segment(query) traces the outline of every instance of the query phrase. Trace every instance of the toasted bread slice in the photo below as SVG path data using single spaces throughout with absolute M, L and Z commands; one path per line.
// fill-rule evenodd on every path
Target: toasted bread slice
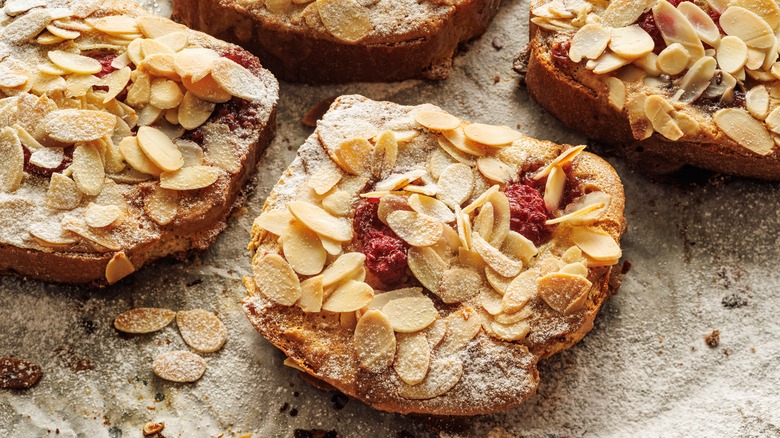
M 226 225 L 228 214 L 243 201 L 242 190 L 255 168 L 258 157 L 274 134 L 278 83 L 255 57 L 241 48 L 148 13 L 131 1 L 71 1 L 42 2 L 6 1 L 0 26 L 0 147 L 5 170 L 0 175 L 0 271 L 53 282 L 112 284 L 153 259 L 207 248 Z
M 453 57 L 459 44 L 481 35 L 498 10 L 500 0 L 458 0 L 453 2 L 436 0 L 405 0 L 391 1 L 363 0 L 271 1 L 248 4 L 237 0 L 173 0 L 173 17 L 191 27 L 243 46 L 260 57 L 268 68 L 281 79 L 294 82 L 325 83 L 395 81 L 413 78 L 444 79 L 449 75 Z
M 773 180 L 780 179 L 780 154 L 777 147 L 780 116 L 776 95 L 780 82 L 773 74 L 777 53 L 775 32 L 780 29 L 780 10 L 775 1 L 735 2 L 680 3 L 679 8 L 664 0 L 638 2 L 615 0 L 597 5 L 582 1 L 543 0 L 531 2 L 531 34 L 526 79 L 530 95 L 567 126 L 596 140 L 616 146 L 634 163 L 646 171 L 661 173 L 674 171 L 687 164 L 723 173 Z M 759 29 L 754 37 L 747 36 L 736 23 L 742 21 Z
M 249 294 L 242 303 L 249 320 L 260 333 L 289 357 L 286 363 L 378 409 L 394 412 L 457 415 L 488 413 L 518 405 L 534 393 L 538 384 L 537 362 L 579 341 L 592 327 L 599 308 L 611 293 L 609 278 L 621 254 L 618 242 L 625 228 L 623 188 L 614 170 L 602 159 L 576 148 L 528 138 L 509 128 L 467 123 L 431 105 L 409 106 L 373 101 L 359 95 L 338 97 L 272 191 L 252 229 L 253 276 L 244 279 Z

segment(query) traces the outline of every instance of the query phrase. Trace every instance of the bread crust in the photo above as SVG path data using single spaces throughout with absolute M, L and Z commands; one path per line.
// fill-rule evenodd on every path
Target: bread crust
M 210 187 L 180 193 L 179 210 L 174 220 L 165 225 L 159 225 L 144 217 L 144 197 L 155 189 L 156 183 L 144 182 L 121 189 L 130 209 L 126 219 L 143 230 L 152 228 L 152 232 L 140 234 L 129 243 L 123 244 L 121 250 L 137 270 L 143 265 L 168 256 L 182 259 L 191 253 L 207 249 L 227 226 L 226 222 L 233 211 L 245 203 L 245 184 L 251 179 L 260 157 L 275 134 L 276 105 L 279 85 L 269 71 L 262 68 L 256 58 L 237 46 L 216 39 L 201 32 L 187 30 L 190 41 L 197 42 L 200 46 L 232 54 L 243 54 L 252 60 L 248 69 L 266 85 L 270 94 L 268 101 L 244 101 L 240 110 L 257 114 L 254 118 L 234 133 L 231 127 L 231 114 L 213 114 L 200 128 L 204 134 L 202 148 L 217 147 L 213 141 L 218 138 L 225 144 L 235 146 L 235 171 L 226 172 Z M 28 247 L 7 243 L 0 244 L 0 273 L 57 283 L 82 284 L 98 287 L 107 286 L 106 269 L 115 252 L 91 250 L 82 248 L 76 250 L 44 247 L 31 242 Z M 97 17 L 120 13 L 135 17 L 149 14 L 134 2 L 114 0 L 102 4 L 88 16 Z M 69 1 L 57 6 L 71 6 L 79 2 Z M 41 177 L 27 176 L 34 179 Z
M 174 0 L 172 16 L 186 25 L 242 46 L 262 59 L 265 66 L 279 78 L 291 82 L 320 83 L 373 82 L 397 81 L 413 78 L 446 79 L 451 71 L 452 61 L 459 44 L 481 35 L 498 10 L 501 0 L 465 0 L 457 2 L 444 17 L 432 17 L 415 31 L 366 38 L 355 44 L 345 43 L 322 31 L 288 23 L 243 7 L 232 0 Z
M 648 139 L 638 140 L 634 137 L 626 111 L 619 111 L 609 104 L 606 90 L 597 91 L 577 81 L 566 69 L 556 66 L 551 55 L 550 38 L 542 35 L 550 33 L 530 22 L 531 36 L 528 51 L 525 79 L 528 91 L 532 98 L 570 129 L 581 133 L 589 138 L 611 146 L 634 167 L 647 174 L 668 174 L 679 170 L 686 164 L 716 172 L 769 180 L 780 180 L 780 153 L 776 149 L 771 155 L 761 156 L 740 146 L 721 131 L 710 129 L 692 139 L 672 141 L 655 132 Z
M 476 415 L 507 409 L 523 402 L 534 394 L 539 381 L 536 362 L 574 344 L 593 328 L 593 323 L 602 303 L 615 292 L 609 285 L 610 276 L 618 266 L 591 268 L 588 277 L 592 286 L 583 310 L 568 316 L 554 315 L 555 311 L 545 306 L 533 307 L 540 319 L 549 319 L 551 326 L 560 325 L 563 329 L 549 326 L 532 333 L 522 342 L 505 342 L 488 335 L 482 330 L 460 354 L 464 367 L 462 382 L 442 396 L 426 400 L 413 400 L 400 397 L 394 384 L 393 369 L 377 375 L 361 369 L 355 356 L 351 329 L 340 326 L 337 314 L 304 313 L 298 307 L 278 305 L 263 295 L 254 279 L 248 277 L 243 280 L 249 294 L 243 301 L 244 310 L 253 326 L 270 342 L 282 350 L 298 367 L 314 378 L 378 409 L 406 414 L 415 413 L 438 415 Z M 597 188 L 612 196 L 612 201 L 598 221 L 598 227 L 618 241 L 626 228 L 624 212 L 625 200 L 622 185 L 614 169 L 602 159 L 593 154 L 581 153 L 570 170 L 581 187 Z M 315 132 L 299 150 L 296 158 L 277 183 L 265 203 L 263 211 L 273 210 L 295 199 L 325 159 L 330 161 L 330 149 Z M 524 163 L 524 169 L 540 167 L 560 154 L 567 147 L 549 142 L 523 138 L 518 145 L 503 149 L 501 160 Z M 415 107 L 403 107 L 386 102 L 372 102 L 361 96 L 342 96 L 333 103 L 331 111 L 365 110 L 372 126 L 380 126 L 399 111 L 406 112 Z M 257 227 L 253 228 L 253 242 L 249 245 L 259 253 L 281 251 L 276 236 Z M 443 305 L 439 311 L 449 312 L 457 309 L 457 305 Z M 356 123 L 361 131 L 371 129 L 361 121 Z M 346 119 L 340 119 L 338 126 L 345 126 Z M 326 129 L 321 122 L 318 130 Z

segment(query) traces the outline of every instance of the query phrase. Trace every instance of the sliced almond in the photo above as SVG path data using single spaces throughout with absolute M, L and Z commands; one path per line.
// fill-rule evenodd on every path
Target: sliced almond
M 483 236 L 489 240 L 493 232 L 494 216 L 494 209 L 492 203 L 486 203 L 481 207 L 479 212 L 473 223 L 473 231 Z
M 114 327 L 121 332 L 133 334 L 142 334 L 151 333 L 162 329 L 168 325 L 176 317 L 176 312 L 167 309 L 159 308 L 137 308 L 120 313 L 114 320 Z
M 232 95 L 242 99 L 251 101 L 263 99 L 266 88 L 265 84 L 256 76 L 248 70 L 239 64 L 227 58 L 219 57 L 212 62 L 211 75 L 216 82 L 223 89 Z
M 553 273 L 543 276 L 537 280 L 539 294 L 544 301 L 552 308 L 560 313 L 569 314 L 576 312 L 582 309 L 588 293 L 592 285 L 590 281 L 579 275 L 564 273 Z
M 418 213 L 432 217 L 439 221 L 447 223 L 454 222 L 455 220 L 455 214 L 442 202 L 432 197 L 416 194 L 414 194 L 409 197 L 408 203 L 411 208 Z
M 567 179 L 565 171 L 561 167 L 557 166 L 551 169 L 546 182 L 544 194 L 544 202 L 548 211 L 552 212 L 557 210 L 563 197 Z
M 667 45 L 675 43 L 679 43 L 684 46 L 690 57 L 689 65 L 698 60 L 704 56 L 704 48 L 694 28 L 677 8 L 666 0 L 660 0 L 652 9 L 655 22 Z
M 60 248 L 69 246 L 78 242 L 78 238 L 72 233 L 64 231 L 59 223 L 49 223 L 39 222 L 30 226 L 29 232 L 32 238 L 41 246 L 53 248 Z
M 747 46 L 742 40 L 737 37 L 731 36 L 726 36 L 721 41 L 717 49 L 717 58 L 718 66 L 723 70 L 729 73 L 734 74 L 744 67 L 748 59 L 748 50 Z
M 441 278 L 438 289 L 432 291 L 445 303 L 457 303 L 465 301 L 477 295 L 482 285 L 482 280 L 480 275 L 476 272 L 470 269 L 460 268 L 451 268 L 444 271 Z
M 589 272 L 587 267 L 583 263 L 579 262 L 574 262 L 568 264 L 562 268 L 561 268 L 559 272 L 564 273 L 579 275 L 586 278 Z
M 622 111 L 625 105 L 626 95 L 626 87 L 624 81 L 616 77 L 611 77 L 609 76 L 604 78 L 604 82 L 607 86 L 608 92 L 608 100 L 611 106 L 619 111 Z
M 168 78 L 176 81 L 183 80 L 178 74 L 175 69 L 174 62 L 174 55 L 170 53 L 157 53 L 144 58 L 139 67 L 139 68 L 148 73 L 155 76 Z
M 371 160 L 372 146 L 365 138 L 353 138 L 342 142 L 333 150 L 337 162 L 344 170 L 354 175 L 360 175 L 368 172 Z
M 157 187 L 152 195 L 146 198 L 144 206 L 147 215 L 157 224 L 163 226 L 172 222 L 175 218 L 178 211 L 178 194 L 176 191 L 167 189 L 161 187 Z
M 140 32 L 136 19 L 127 15 L 112 15 L 99 18 L 94 18 L 85 20 L 95 29 L 110 35 L 135 34 Z
M 615 260 L 620 258 L 622 254 L 619 246 L 609 234 L 592 228 L 578 227 L 572 230 L 571 236 L 574 243 L 586 254 L 591 258 L 595 260 Z
M 370 303 L 374 296 L 373 288 L 364 282 L 353 280 L 347 280 L 333 291 L 322 304 L 322 310 L 333 312 L 352 312 L 364 308 Z
M 514 313 L 501 313 L 493 317 L 493 321 L 500 324 L 506 325 L 510 325 L 515 324 L 521 321 L 527 320 L 534 316 L 534 312 L 531 306 L 525 306 L 521 311 Z M 494 327 L 491 327 L 491 331 L 494 331 Z
M 25 14 L 18 17 L 9 23 L 4 20 L 3 37 L 12 43 L 24 43 L 29 41 L 41 32 L 52 20 L 52 16 L 48 8 L 38 8 L 30 11 Z
M 72 176 L 79 190 L 86 195 L 94 196 L 99 194 L 103 187 L 105 176 L 101 154 L 97 148 L 89 144 L 78 144 L 73 151 L 73 161 L 70 167 L 72 171 Z
M 163 171 L 147 157 L 145 153 L 141 150 L 136 137 L 128 136 L 123 139 L 119 144 L 119 148 L 125 160 L 131 166 L 138 171 L 158 177 Z
M 352 277 L 364 267 L 365 255 L 361 253 L 353 252 L 340 255 L 322 274 L 323 276 L 323 287 L 326 288 L 343 280 Z
M 442 111 L 417 111 L 414 116 L 416 122 L 425 127 L 431 130 L 439 132 L 444 131 L 449 131 L 458 128 L 462 121 L 458 118 Z
M 103 69 L 101 63 L 95 59 L 77 54 L 58 50 L 53 50 L 48 52 L 48 59 L 57 66 L 71 73 L 84 74 L 94 74 L 99 72 Z
M 480 235 L 476 233 L 472 235 L 472 244 L 474 248 L 488 265 L 501 275 L 507 277 L 513 277 L 517 275 L 522 268 L 522 263 L 513 260 L 509 258 L 487 242 Z
M 684 103 L 690 103 L 698 99 L 707 88 L 716 72 L 717 64 L 716 59 L 706 56 L 701 58 L 692 65 L 681 80 L 680 84 L 680 88 L 673 98 Z
M 532 241 L 531 241 L 519 233 L 509 230 L 501 247 L 501 251 L 514 259 L 527 263 L 538 254 L 538 250 Z
M 393 131 L 384 131 L 377 137 L 374 148 L 371 153 L 371 172 L 373 176 L 380 178 L 384 170 L 392 170 L 396 164 L 398 153 L 398 142 Z
M 475 160 L 467 153 L 463 152 L 453 145 L 450 141 L 443 137 L 438 137 L 437 140 L 440 147 L 451 157 L 455 160 L 465 165 L 470 166 L 475 166 Z
M 511 181 L 515 178 L 517 172 L 512 167 L 493 157 L 482 157 L 477 160 L 477 166 L 480 172 L 487 178 L 492 181 L 505 184 Z
M 66 214 L 62 219 L 61 222 L 62 229 L 73 233 L 85 239 L 96 246 L 95 250 L 102 251 L 117 251 L 121 250 L 121 246 L 107 235 L 103 230 L 88 228 L 83 220 Z
M 377 373 L 382 372 L 392 364 L 396 354 L 396 337 L 389 320 L 380 310 L 368 310 L 357 323 L 353 339 L 358 360 L 362 368 L 370 372 Z
M 309 186 L 319 195 L 323 195 L 331 190 L 341 180 L 343 175 L 341 171 L 333 165 L 323 165 L 312 175 L 308 183 Z
M 692 2 L 685 2 L 678 4 L 677 9 L 687 20 L 693 27 L 699 38 L 704 42 L 713 47 L 717 47 L 721 36 L 720 31 L 710 15 L 709 15 L 696 4 Z M 684 3 L 691 3 L 689 4 L 682 4 Z
M 105 272 L 105 277 L 109 285 L 114 284 L 123 278 L 136 271 L 132 263 L 123 251 L 119 251 L 108 261 Z
M 323 286 L 322 288 L 323 279 L 322 275 L 309 278 L 301 283 L 301 295 L 297 303 L 303 312 L 310 313 L 316 313 L 321 311 L 323 300 Z
M 227 329 L 220 319 L 216 317 L 213 313 L 200 309 L 196 309 L 188 311 L 179 311 L 176 316 L 176 320 L 179 331 L 184 341 L 188 346 L 201 353 L 212 353 L 220 350 L 227 340 Z
M 7 193 L 13 192 L 20 187 L 24 174 L 24 151 L 20 140 L 15 129 L 10 127 L 5 127 L 0 130 L 0 159 L 2 159 L 4 164 L 0 168 L 0 191 Z
M 764 121 L 768 129 L 775 134 L 780 133 L 780 107 L 775 107 L 768 115 Z
M 359 41 L 369 34 L 373 29 L 373 25 L 370 17 L 366 9 L 355 0 L 317 0 L 316 3 L 320 18 L 324 26 L 332 36 L 340 40 L 350 43 L 354 43 Z
M 343 190 L 336 190 L 335 192 L 325 197 L 322 201 L 322 205 L 324 209 L 333 215 L 343 217 L 348 215 L 352 209 L 352 200 L 353 198 L 351 194 Z
M 382 307 L 382 312 L 387 316 L 391 323 L 393 330 L 397 332 L 408 333 L 416 332 L 422 330 L 427 327 L 440 316 L 439 315 L 431 300 L 424 296 L 419 297 L 409 297 L 399 298 L 391 301 Z
M 411 245 L 417 247 L 424 247 L 433 245 L 439 240 L 442 234 L 442 225 L 439 221 L 432 217 L 412 211 L 402 211 L 394 211 L 387 216 L 387 222 L 389 227 L 402 239 Z
M 518 312 L 524 308 L 530 300 L 536 296 L 538 289 L 537 280 L 539 277 L 539 272 L 532 270 L 528 270 L 515 277 L 507 288 L 502 300 L 501 307 L 501 311 L 505 313 L 514 313 Z
M 470 220 L 468 215 L 461 212 L 458 206 L 455 210 L 457 225 L 457 230 L 461 245 L 465 251 L 470 251 L 472 248 L 472 233 Z
M 387 303 L 396 299 L 411 297 L 423 297 L 422 292 L 422 288 L 416 287 L 410 287 L 379 293 L 377 293 L 367 307 L 369 309 L 377 309 L 381 310 Z
M 167 109 L 178 108 L 182 102 L 184 94 L 182 92 L 178 84 L 171 80 L 163 78 L 155 78 L 151 83 L 150 104 L 161 109 Z
M 442 341 L 447 333 L 448 328 L 447 319 L 438 319 L 423 331 L 422 332 L 426 335 L 428 342 L 429 348 L 432 349 L 436 348 Z
M 408 266 L 414 275 L 426 289 L 433 291 L 437 290 L 444 271 L 447 267 L 447 263 L 430 247 L 413 247 L 408 250 L 407 258 Z
M 559 156 L 538 172 L 533 177 L 534 180 L 538 180 L 548 175 L 554 167 L 558 166 L 563 167 L 574 160 L 586 147 L 584 144 L 579 146 L 571 147 L 562 152 Z
M 155 54 L 172 54 L 176 53 L 175 51 L 166 45 L 159 41 L 154 39 L 141 39 L 141 52 L 143 57 L 149 57 Z
M 732 35 L 738 37 L 749 46 L 760 49 L 764 49 L 772 47 L 776 42 L 774 32 L 767 22 L 758 15 L 745 8 L 738 6 L 731 6 L 724 11 L 720 18 L 719 23 L 724 32 L 728 35 Z
M 377 216 L 383 223 L 388 224 L 387 217 L 392 212 L 404 210 L 410 210 L 409 201 L 409 197 L 389 194 L 380 198 L 377 210 Z
M 322 270 L 326 260 L 327 254 L 321 243 L 318 234 L 308 228 L 299 221 L 293 221 L 286 229 L 282 236 L 282 246 L 285 257 L 292 268 L 300 275 L 314 275 L 319 274 Z
M 513 324 L 502 324 L 494 321 L 491 324 L 492 333 L 500 339 L 507 341 L 521 341 L 530 333 L 531 327 L 529 323 L 523 320 Z
M 479 333 L 481 326 L 481 322 L 480 317 L 476 310 L 470 307 L 465 307 L 448 315 L 445 319 L 447 323 L 447 332 L 437 349 L 438 357 L 445 357 L 459 352 L 468 345 L 475 336 Z
M 103 103 L 107 103 L 112 99 L 113 99 L 123 91 L 129 82 L 131 75 L 131 69 L 128 67 L 123 67 L 107 75 L 102 79 L 101 84 L 110 88 L 103 100 Z
M 624 58 L 632 60 L 639 58 L 653 51 L 655 43 L 650 35 L 636 24 L 630 26 L 613 29 L 611 38 L 609 42 L 609 48 L 618 55 Z
M 122 209 L 114 205 L 101 205 L 90 203 L 87 208 L 85 214 L 85 221 L 87 225 L 93 228 L 103 228 L 108 227 L 118 222 L 123 215 Z
M 739 144 L 757 154 L 764 156 L 770 154 L 774 148 L 774 143 L 768 131 L 763 123 L 752 117 L 749 113 L 742 109 L 734 108 L 727 108 L 720 110 L 714 114 L 713 119 L 715 123 L 726 135 Z
M 182 154 L 178 150 L 176 146 L 165 133 L 155 128 L 147 126 L 143 126 L 138 129 L 137 138 L 139 147 L 155 165 L 164 171 L 168 172 L 172 172 L 182 168 L 183 164 Z
M 491 315 L 495 315 L 499 314 L 502 310 L 502 295 L 498 293 L 491 288 L 484 288 L 480 290 L 479 297 L 479 302 L 482 307 L 485 311 Z
M 492 146 L 501 146 L 508 145 L 517 140 L 522 138 L 522 134 L 506 126 L 499 126 L 475 123 L 467 125 L 463 128 L 466 138 L 481 144 Z
M 580 28 L 574 36 L 571 43 L 571 47 L 569 51 L 569 57 L 573 62 L 578 63 L 583 59 L 596 59 L 601 56 L 607 47 L 610 41 L 611 35 L 610 31 L 599 24 L 591 23 Z
M 450 358 L 436 359 L 431 362 L 430 368 L 428 374 L 424 380 L 416 385 L 410 385 L 403 383 L 399 389 L 399 395 L 404 398 L 414 400 L 423 400 L 436 398 L 450 391 L 460 380 L 463 373 L 463 366 L 460 360 L 451 356 Z
M 632 0 L 612 0 L 602 14 L 602 18 L 603 22 L 612 27 L 622 27 L 635 23 L 642 13 L 646 11 L 653 3 L 645 0 L 640 1 Z
M 423 381 L 428 372 L 431 358 L 431 351 L 425 332 L 417 332 L 415 333 L 400 333 L 396 334 L 397 346 L 396 358 L 394 362 L 394 369 L 404 383 L 411 385 L 415 385 Z
M 339 242 L 346 242 L 352 240 L 352 228 L 345 222 L 336 218 L 321 208 L 309 203 L 301 201 L 293 201 L 287 204 L 289 211 L 300 221 L 309 228 L 319 234 Z
M 668 139 L 675 141 L 681 138 L 684 134 L 680 127 L 670 115 L 674 110 L 670 103 L 663 96 L 653 95 L 645 99 L 644 109 L 647 119 L 652 123 L 653 129 Z
M 264 229 L 278 236 L 282 236 L 294 218 L 287 208 L 264 211 L 260 216 L 256 218 L 254 223 Z
M 155 40 L 161 43 L 169 48 L 175 52 L 179 52 L 187 46 L 188 41 L 188 37 L 186 31 L 179 31 L 175 32 L 172 32 L 155 38 Z
M 489 151 L 484 146 L 476 143 L 466 137 L 463 128 L 459 127 L 452 130 L 442 132 L 441 134 L 444 138 L 447 141 L 454 147 L 466 154 L 482 157 Z M 443 141 L 440 137 L 439 142 Z
M 586 64 L 586 68 L 593 71 L 594 73 L 599 75 L 613 72 L 630 63 L 632 61 L 622 57 L 621 57 L 611 52 L 605 52 L 597 59 L 588 61 Z
M 143 15 L 135 19 L 139 30 L 148 38 L 158 38 L 171 33 L 186 31 L 186 27 L 163 17 L 152 15 Z
M 394 174 L 377 183 L 374 189 L 379 192 L 396 190 L 402 188 L 416 180 L 417 180 L 424 176 L 427 172 L 423 169 L 415 169 L 411 171 L 399 174 Z
M 192 166 L 185 167 L 173 172 L 164 172 L 160 174 L 160 187 L 173 190 L 195 190 L 207 187 L 215 183 L 224 171 L 215 167 L 209 166 Z
M 131 80 L 133 81 L 132 85 L 128 87 L 128 92 L 125 100 L 128 105 L 138 108 L 149 103 L 151 96 L 151 80 L 150 76 L 137 70 L 131 73 Z
M 500 294 L 504 295 L 509 285 L 513 281 L 513 277 L 505 277 L 500 275 L 494 270 L 487 265 L 484 270 L 487 281 L 494 290 Z
M 253 277 L 258 289 L 267 297 L 276 303 L 286 306 L 291 306 L 300 298 L 301 292 L 301 286 L 298 277 L 290 266 L 282 257 L 275 253 L 269 253 L 267 254 L 256 254 L 252 261 L 253 273 Z
M 206 368 L 206 363 L 204 359 L 197 355 L 186 351 L 173 351 L 160 354 L 155 359 L 152 366 L 153 373 L 160 378 L 166 380 L 181 383 L 189 383 L 199 380 L 205 372 Z
M 46 133 L 53 139 L 65 143 L 72 144 L 78 142 L 86 142 L 96 140 L 112 133 L 116 124 L 116 117 L 112 114 L 102 111 L 69 109 L 64 109 L 51 113 L 45 126 Z
M 498 192 L 501 187 L 497 185 L 494 185 L 480 195 L 471 203 L 462 209 L 462 213 L 469 214 L 486 203 L 492 194 Z
M 458 207 L 466 201 L 472 194 L 474 187 L 474 178 L 473 173 L 470 167 L 461 163 L 457 163 L 449 166 L 443 171 L 438 181 L 439 190 L 436 197 L 447 205 L 452 208 Z
M 178 52 L 174 55 L 174 67 L 176 71 L 183 79 L 187 78 L 192 82 L 197 82 L 203 79 L 210 74 L 214 61 L 219 58 L 219 54 L 211 49 L 195 47 L 186 48 Z

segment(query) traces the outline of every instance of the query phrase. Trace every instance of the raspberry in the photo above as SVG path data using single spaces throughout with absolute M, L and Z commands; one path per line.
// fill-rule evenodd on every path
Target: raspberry
M 357 238 L 361 245 L 361 252 L 366 255 L 366 266 L 370 272 L 385 284 L 390 285 L 399 283 L 405 277 L 408 245 L 378 218 L 378 199 L 374 198 L 362 200 L 356 207 L 353 225 Z
M 509 201 L 511 218 L 510 221 L 510 227 L 513 231 L 517 232 L 530 240 L 538 246 L 548 241 L 551 237 L 551 231 L 544 222 L 549 218 L 547 210 L 545 206 L 543 198 L 539 191 L 532 187 L 521 183 L 515 183 L 507 186 L 504 192 Z

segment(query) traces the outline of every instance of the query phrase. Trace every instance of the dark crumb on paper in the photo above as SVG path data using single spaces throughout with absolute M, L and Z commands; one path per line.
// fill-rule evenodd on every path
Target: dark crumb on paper
M 198 278 L 186 284 L 186 287 L 192 287 L 200 284 L 204 281 L 202 279 Z
M 501 80 L 500 76 L 496 75 L 493 79 L 493 83 L 496 84 Z
M 743 294 L 739 293 L 733 293 L 726 296 L 722 299 L 721 303 L 725 308 L 732 309 L 744 307 L 748 305 L 748 300 Z
M 42 368 L 38 365 L 24 360 L 13 358 L 0 358 L 0 389 L 27 389 L 36 385 L 40 379 L 42 373 Z
M 335 430 L 327 431 L 320 429 L 305 430 L 303 429 L 295 429 L 294 434 L 294 438 L 337 438 L 338 434 Z
M 349 401 L 349 397 L 339 391 L 332 396 L 331 400 L 334 409 L 339 410 L 343 409 Z
M 289 408 L 290 407 L 289 403 L 285 402 L 281 407 L 279 411 L 281 413 L 282 413 L 286 412 Z
M 92 334 L 96 331 L 98 327 L 97 323 L 91 320 L 87 319 L 82 319 L 81 323 L 80 324 L 83 328 L 87 334 Z
M 719 330 L 713 330 L 711 333 L 705 336 L 705 342 L 709 347 L 714 348 L 718 347 L 720 340 L 720 334 Z M 725 354 L 725 349 L 724 352 Z
M 726 357 L 730 356 L 731 352 L 732 351 L 728 348 L 724 348 L 722 351 L 725 357 L 726 355 Z
M 297 408 L 292 408 L 289 413 L 289 414 L 291 417 L 295 417 L 297 416 L 299 412 Z
M 631 270 L 632 266 L 631 262 L 628 260 L 624 260 L 621 266 L 621 274 L 625 275 L 626 274 Z
M 160 393 L 156 393 L 154 397 L 155 402 L 161 402 L 165 400 L 165 398 L 164 394 Z
M 498 37 L 496 37 L 491 41 L 491 45 L 497 50 L 501 50 L 504 46 L 505 44 L 502 38 Z

